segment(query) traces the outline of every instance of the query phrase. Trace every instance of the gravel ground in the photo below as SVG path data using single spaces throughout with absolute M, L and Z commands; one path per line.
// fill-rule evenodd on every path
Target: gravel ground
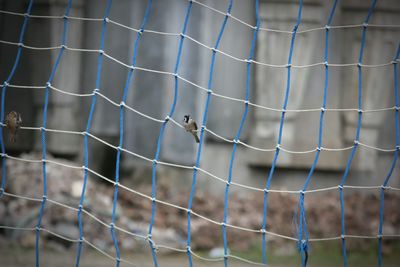
M 11 248 L 0 247 L 0 267 L 16 267 L 35 266 L 35 251 L 32 249 L 28 250 L 17 247 Z M 75 266 L 75 259 L 76 255 L 74 250 L 61 251 L 41 250 L 41 266 L 59 267 L 64 266 Z M 82 267 L 110 267 L 115 266 L 115 261 L 104 256 L 93 250 L 83 250 L 80 265 Z M 185 267 L 189 266 L 187 258 L 185 254 L 161 254 L 157 256 L 159 267 Z M 150 257 L 147 253 L 139 254 L 131 254 L 123 253 L 122 258 L 136 265 L 121 262 L 120 267 L 134 266 L 141 267 L 155 267 Z M 324 260 L 318 264 L 311 262 L 306 266 L 310 267 L 318 267 L 316 266 L 333 267 L 342 266 L 340 256 L 334 260 L 330 259 Z M 196 267 L 224 267 L 224 262 L 207 262 L 194 258 L 193 265 Z M 296 267 L 301 266 L 300 262 L 296 261 L 284 262 L 286 263 L 278 263 L 268 264 L 269 267 Z M 376 266 L 376 261 L 359 263 L 353 262 L 348 266 L 357 267 L 363 267 Z M 247 264 L 233 259 L 229 261 L 229 267 L 250 266 L 256 266 L 258 265 Z M 398 266 L 396 263 L 384 261 L 384 267 L 390 267 Z
M 25 250 L 17 248 L 11 249 L 4 249 L 0 248 L 0 267 L 16 267 L 35 266 L 35 250 Z M 64 253 L 56 251 L 41 251 L 41 266 L 48 266 L 52 267 L 65 266 L 75 266 L 75 260 L 76 254 L 72 251 L 68 251 Z M 115 262 L 112 260 L 94 251 L 86 251 L 81 258 L 80 267 L 108 267 L 115 266 Z M 158 255 L 158 263 L 159 267 L 166 267 L 189 266 L 187 257 L 181 253 L 180 255 Z M 155 267 L 148 255 L 138 254 L 133 255 L 127 255 L 123 258 L 125 259 L 136 264 L 137 265 L 132 265 L 121 262 L 120 267 L 136 266 L 139 267 Z M 194 266 L 199 267 L 206 267 L 223 266 L 223 262 L 218 262 L 214 263 L 210 262 L 205 262 L 200 260 L 194 259 Z M 232 267 L 247 266 L 254 266 L 231 260 L 233 261 L 228 264 Z

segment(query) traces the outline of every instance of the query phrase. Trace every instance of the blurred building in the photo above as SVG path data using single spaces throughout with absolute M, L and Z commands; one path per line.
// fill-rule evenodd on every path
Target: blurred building
M 358 68 L 356 64 L 345 66 L 340 64 L 357 63 L 361 42 L 362 26 L 331 28 L 328 54 L 329 72 L 327 109 L 354 109 L 346 111 L 327 111 L 324 119 L 323 148 L 344 148 L 354 145 L 358 114 Z M 260 1 L 261 27 L 280 31 L 259 31 L 256 46 L 255 61 L 282 66 L 276 67 L 259 64 L 251 64 L 251 102 L 264 107 L 282 109 L 286 86 L 287 67 L 291 35 L 298 13 L 298 1 L 275 1 Z M 378 1 L 369 23 L 362 63 L 368 65 L 382 65 L 362 68 L 362 110 L 373 110 L 395 106 L 393 63 L 400 38 L 400 2 L 395 0 Z M 179 94 L 174 119 L 181 123 L 184 114 L 191 114 L 201 126 L 207 93 L 193 83 L 207 89 L 212 51 L 225 16 L 197 3 L 193 3 L 187 31 L 188 38 L 184 40 L 179 76 L 191 82 L 179 80 Z M 302 68 L 292 67 L 288 110 L 318 109 L 310 112 L 286 112 L 281 146 L 290 151 L 307 151 L 317 148 L 319 122 L 325 77 L 325 65 L 318 64 Z M 157 1 L 153 2 L 145 29 L 173 34 L 168 35 L 145 31 L 139 43 L 137 57 L 137 67 L 173 73 L 188 1 L 184 0 Z M 253 28 L 230 17 L 218 49 L 227 54 L 217 53 L 213 77 L 212 90 L 218 94 L 239 99 L 245 99 L 246 75 L 246 62 L 241 60 L 249 57 Z M 325 29 L 333 1 L 305 0 L 301 22 L 294 46 L 292 64 L 297 66 L 324 62 Z M 127 105 L 149 116 L 163 120 L 170 109 L 174 94 L 174 76 L 136 69 L 129 87 Z M 52 85 L 64 91 L 81 94 L 91 94 L 95 87 L 98 52 L 66 49 Z M 65 95 L 51 89 L 47 128 L 72 131 L 84 131 L 88 117 L 91 98 Z M 389 171 L 394 153 L 358 146 L 347 182 L 351 184 L 374 185 L 381 184 Z M 250 106 L 240 141 L 259 148 L 276 148 L 281 112 Z M 238 144 L 233 172 L 233 182 L 264 188 L 275 152 L 258 151 Z M 161 124 L 126 109 L 124 137 L 124 148 L 151 159 L 155 156 L 159 132 Z M 12 84 L 45 86 L 59 50 L 41 50 L 24 48 Z M 212 95 L 206 128 L 225 138 L 234 140 L 244 109 L 245 103 Z M 395 110 L 364 113 L 360 137 L 363 144 L 384 149 L 395 149 Z M 271 186 L 299 189 L 304 182 L 316 153 L 292 153 L 281 151 Z M 44 89 L 25 89 L 9 87 L 6 92 L 5 111 L 16 110 L 22 113 L 24 126 L 42 126 L 43 118 Z M 161 149 L 160 161 L 191 166 L 195 163 L 197 148 L 191 135 L 172 123 L 168 123 Z M 201 168 L 223 179 L 227 177 L 233 145 L 207 132 L 201 158 Z M 332 186 L 340 183 L 351 149 L 336 151 L 322 151 L 310 187 Z M 61 44 L 63 18 L 32 18 L 28 22 L 24 44 L 33 47 L 53 47 Z M 90 133 L 117 147 L 119 139 L 119 108 L 98 97 Z M 108 22 L 104 52 L 116 59 L 130 66 L 137 32 Z M 70 18 L 67 39 L 68 48 L 99 49 L 102 22 Z M 120 103 L 129 68 L 104 56 L 100 92 L 116 103 Z M 48 132 L 46 139 L 48 151 L 57 156 L 72 158 L 82 163 L 83 135 Z M 120 24 L 136 29 L 140 29 L 147 3 L 143 0 L 120 0 L 113 3 L 109 19 Z M 361 25 L 367 16 L 370 1 L 349 0 L 339 1 L 331 25 Z M 90 137 L 90 158 L 89 167 L 113 177 L 115 166 L 115 150 Z M 0 13 L 0 40 L 17 43 L 24 16 Z M 103 18 L 106 0 L 73 1 L 70 17 Z M 123 170 L 137 179 L 151 182 L 151 163 L 123 152 Z M 22 130 L 16 144 L 5 143 L 7 152 L 18 153 L 41 149 L 40 131 Z M 159 179 L 183 188 L 191 186 L 192 170 L 158 165 Z M 67 0 L 36 0 L 31 14 L 63 16 Z M 0 78 L 3 83 L 11 70 L 19 46 L 0 43 Z M 250 25 L 255 25 L 254 1 L 234 1 L 232 15 Z M 226 184 L 199 172 L 199 184 L 212 192 L 219 192 Z M 0 10 L 24 13 L 27 7 L 27 1 L 4 1 L 0 2 Z M 199 2 L 225 13 L 229 1 L 198 0 Z M 391 181 L 393 186 L 400 184 L 398 163 Z M 377 27 L 372 25 L 397 25 L 397 27 Z M 301 32 L 306 29 L 321 28 L 320 30 Z

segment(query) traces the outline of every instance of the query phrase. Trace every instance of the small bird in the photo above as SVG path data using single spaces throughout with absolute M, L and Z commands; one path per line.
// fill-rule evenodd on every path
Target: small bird
M 185 115 L 183 121 L 183 125 L 186 131 L 191 133 L 194 137 L 196 141 L 196 143 L 199 143 L 200 141 L 196 131 L 198 128 L 196 122 L 189 116 L 191 115 Z
M 15 111 L 11 111 L 6 117 L 5 120 L 5 124 L 8 129 L 9 129 L 10 137 L 10 142 L 15 143 L 16 141 L 16 136 L 17 132 L 20 127 L 22 123 L 22 119 L 20 114 L 19 113 Z

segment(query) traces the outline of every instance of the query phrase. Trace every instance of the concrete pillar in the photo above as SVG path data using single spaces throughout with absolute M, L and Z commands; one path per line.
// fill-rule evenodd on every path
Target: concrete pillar
M 171 75 L 156 74 L 140 71 L 135 71 L 132 85 L 129 92 L 127 104 L 144 113 L 159 119 L 164 119 L 169 112 L 173 101 L 175 81 Z M 150 69 L 173 72 L 177 56 L 180 36 L 165 36 L 145 32 L 140 40 L 137 61 L 137 65 Z M 125 148 L 150 158 L 154 158 L 161 124 L 142 117 L 128 110 L 126 118 Z M 146 28 L 165 32 L 180 33 L 184 22 L 187 4 L 180 1 L 154 1 Z M 184 130 L 169 122 L 166 128 L 161 153 L 161 159 L 182 164 L 193 164 L 195 148 L 192 136 L 188 135 Z M 196 119 L 201 119 L 197 112 L 201 102 L 199 89 L 179 80 L 177 105 L 173 118 L 177 121 L 181 122 L 185 114 L 190 114 Z M 202 70 L 201 56 L 202 52 L 198 45 L 187 39 L 185 39 L 183 48 L 180 66 L 178 71 L 179 75 L 198 84 Z M 189 21 L 187 34 L 197 39 L 201 34 L 200 25 L 201 11 L 193 7 Z M 142 20 L 145 10 L 145 3 L 140 2 L 140 8 L 138 8 L 139 3 L 135 3 L 138 15 L 137 20 Z M 125 158 L 125 166 L 131 165 L 134 161 L 138 163 L 143 162 L 130 156 Z M 130 42 L 133 46 L 134 37 Z
M 394 98 L 394 88 L 393 65 L 383 67 L 373 68 L 362 68 L 362 80 L 363 110 L 377 109 L 385 107 L 391 107 L 395 105 Z M 371 146 L 391 149 L 395 148 L 395 131 L 394 110 L 385 112 L 363 113 L 360 141 Z M 398 43 L 398 33 L 389 28 L 380 28 L 368 27 L 366 34 L 366 44 L 364 49 L 363 64 L 377 64 L 390 62 L 394 59 Z M 373 184 L 382 183 L 388 172 L 393 157 L 393 153 L 382 153 L 371 149 L 359 148 L 353 164 L 355 169 L 366 172 L 372 178 L 367 180 Z M 397 24 L 397 14 L 400 10 L 400 3 L 396 1 L 385 1 L 377 5 L 370 19 L 369 24 Z M 358 71 L 356 66 L 342 72 L 342 78 L 344 82 L 343 99 L 344 106 L 357 108 L 357 101 Z M 358 24 L 365 20 L 371 2 L 353 0 L 342 4 L 345 24 Z M 344 37 L 348 46 L 344 51 L 343 58 L 347 61 L 357 62 L 360 48 L 361 36 L 361 28 L 349 31 L 344 31 Z M 357 113 L 344 113 L 343 118 L 345 138 L 348 144 L 353 142 L 355 135 L 357 123 Z
M 309 68 L 291 68 L 290 93 L 287 109 L 294 110 L 316 108 L 322 107 L 325 72 L 323 66 Z M 319 111 L 311 113 L 299 113 L 287 112 L 285 118 L 281 146 L 290 150 L 301 151 L 315 149 L 318 141 Z M 276 68 L 256 65 L 256 92 L 253 101 L 257 104 L 277 109 L 282 109 L 286 92 L 287 80 L 287 68 Z M 291 33 L 260 31 L 258 42 L 257 61 L 271 64 L 282 65 L 287 64 L 290 49 Z M 298 3 L 277 1 L 267 2 L 262 1 L 260 9 L 262 22 L 260 27 L 291 31 L 296 23 L 298 11 Z M 314 32 L 297 34 L 293 50 L 292 65 L 306 65 L 324 61 L 325 31 L 316 31 Z M 270 111 L 256 108 L 254 112 L 255 118 L 255 126 L 252 131 L 251 142 L 254 146 L 266 148 L 275 148 L 278 138 L 281 112 Z M 328 14 L 331 6 L 312 0 L 304 2 L 301 24 L 299 30 L 319 27 L 327 22 Z M 342 147 L 343 143 L 340 137 L 341 128 L 339 115 L 329 114 L 325 118 L 324 136 L 323 147 Z M 281 152 L 278 162 L 278 166 L 302 168 L 309 168 L 314 158 L 314 153 L 300 156 Z M 340 99 L 337 93 L 341 85 L 331 82 L 338 79 L 338 72 L 330 71 L 330 82 L 328 90 L 328 107 L 338 107 Z M 342 168 L 343 164 L 341 153 L 329 153 L 329 159 L 321 158 L 318 167 L 332 169 Z M 254 157 L 249 153 L 253 165 L 270 165 L 273 157 L 267 154 Z M 340 46 L 330 45 L 329 62 L 335 62 L 340 55 Z M 338 11 L 335 16 L 341 15 Z
M 217 54 L 212 88 L 216 93 L 244 100 L 246 91 L 247 63 L 234 60 L 224 55 Z M 244 104 L 239 102 L 235 102 L 217 97 L 213 97 L 210 106 L 207 126 L 218 134 L 231 139 L 235 137 L 244 109 Z M 247 59 L 249 56 L 250 47 L 253 35 L 253 29 L 229 18 L 219 48 L 222 51 L 241 59 Z M 224 16 L 205 9 L 202 24 L 206 26 L 203 29 L 205 43 L 212 47 L 214 46 L 221 27 Z M 250 24 L 255 26 L 255 1 L 234 1 L 232 11 L 233 15 Z M 226 13 L 229 1 L 207 1 L 207 5 L 211 6 Z M 246 119 L 246 123 L 241 135 L 241 139 L 245 141 L 253 115 L 251 110 Z M 209 72 L 212 51 L 207 51 L 206 56 L 206 63 L 203 67 Z M 254 82 L 250 84 L 250 97 L 255 98 Z M 222 141 L 209 134 L 209 139 L 216 141 Z M 252 67 L 251 80 L 253 81 L 254 75 L 254 67 Z
M 77 97 L 73 97 L 58 93 L 50 90 L 47 123 L 47 128 L 53 129 L 72 130 L 80 131 L 79 124 L 80 106 L 81 100 Z M 81 53 L 66 50 L 63 54 L 52 83 L 53 86 L 65 91 L 76 93 L 80 92 Z M 31 19 L 27 31 L 27 40 L 32 43 L 38 46 L 57 46 L 61 44 L 63 29 L 63 19 Z M 59 50 L 50 50 L 45 52 L 39 51 L 35 51 L 31 52 L 31 84 L 38 85 L 45 85 L 50 76 L 51 71 L 55 63 Z M 55 133 L 46 133 L 47 150 L 56 155 L 75 156 L 80 152 L 81 148 L 79 137 L 75 135 Z M 43 0 L 35 2 L 33 9 L 33 13 L 38 14 L 51 14 L 64 15 L 68 1 L 64 0 L 53 0 L 49 1 Z M 83 34 L 83 22 L 69 19 L 69 26 L 67 34 L 67 46 L 74 47 L 82 47 L 81 41 Z M 35 94 L 36 118 L 36 122 L 39 127 L 43 124 L 44 89 Z M 69 16 L 83 17 L 83 4 L 78 2 L 73 2 Z M 40 133 L 36 133 L 36 146 L 39 150 L 41 146 L 41 138 Z
M 110 103 L 98 96 L 97 99 L 90 132 L 96 136 L 116 146 L 118 145 L 119 131 L 119 109 Z M 100 92 L 107 97 L 120 104 L 123 88 L 128 70 L 124 67 L 104 57 L 103 61 L 100 84 Z M 104 52 L 125 63 L 129 63 L 130 53 L 134 33 L 128 30 L 119 28 L 108 22 L 106 31 Z M 97 141 L 91 140 L 89 144 L 89 154 L 90 166 L 104 175 L 108 177 L 114 177 L 115 159 L 116 151 Z M 109 17 L 122 24 L 133 26 L 133 22 L 137 20 L 140 10 L 133 8 L 134 4 L 138 4 L 138 1 L 121 1 L 113 1 Z M 82 53 L 83 61 L 82 84 L 84 93 L 92 93 L 96 86 L 96 82 L 98 58 L 99 53 Z M 100 45 L 102 26 L 102 22 L 89 22 L 85 24 L 84 33 L 84 47 L 92 49 L 100 49 Z M 105 15 L 106 1 L 99 2 L 95 0 L 86 1 L 85 12 L 85 16 L 90 17 L 101 18 Z M 82 120 L 82 129 L 86 129 L 92 98 L 85 99 Z
M 5 104 L 5 115 L 9 112 L 14 110 L 22 114 L 23 124 L 27 126 L 35 126 L 34 115 L 32 111 L 33 105 L 31 100 L 35 92 L 30 89 L 19 89 L 8 87 L 6 91 Z M 0 17 L 0 39 L 13 42 L 18 42 L 20 30 L 23 22 L 23 17 L 3 14 Z M 2 83 L 6 80 L 10 73 L 16 58 L 18 47 L 12 45 L 0 44 L 0 78 Z M 4 130 L 3 134 L 7 153 L 24 150 L 28 150 L 32 148 L 33 138 L 32 131 L 19 131 L 16 143 L 10 143 L 9 141 L 8 131 Z M 31 85 L 31 79 L 32 77 L 30 71 L 29 53 L 23 49 L 23 52 L 18 67 L 10 83 L 12 84 L 25 85 Z M 27 1 L 0 1 L 0 8 L 3 10 L 11 10 L 16 12 L 25 13 L 27 6 Z

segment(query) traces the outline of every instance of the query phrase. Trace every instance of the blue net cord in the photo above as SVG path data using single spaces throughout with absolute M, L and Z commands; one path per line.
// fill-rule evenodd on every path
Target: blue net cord
M 79 242 L 77 248 L 76 263 L 76 267 L 79 267 L 80 263 L 80 258 L 82 250 L 83 240 L 83 229 L 82 212 L 85 195 L 88 176 L 88 164 L 89 160 L 88 143 L 88 133 L 90 132 L 91 124 L 95 108 L 97 95 L 96 92 L 100 90 L 101 74 L 103 59 L 103 51 L 105 43 L 105 37 L 107 25 L 107 19 L 111 10 L 112 0 L 108 0 L 106 7 L 102 25 L 101 34 L 100 52 L 98 56 L 97 70 L 94 94 L 91 100 L 91 104 L 84 137 L 84 173 L 82 189 L 79 204 L 77 216 L 78 217 L 79 233 Z
M 400 150 L 400 142 L 399 119 L 399 108 L 398 75 L 398 64 L 397 60 L 399 59 L 400 51 L 400 44 L 399 44 L 393 64 L 394 86 L 395 110 L 395 127 L 396 149 L 391 166 L 382 186 L 380 196 L 380 210 L 379 217 L 378 240 L 378 267 L 382 267 L 382 240 L 384 217 L 384 206 L 385 188 L 387 187 L 397 162 Z
M 347 267 L 348 263 L 346 250 L 345 231 L 345 215 L 343 193 L 343 185 L 345 184 L 352 162 L 358 146 L 360 132 L 362 119 L 362 69 L 361 67 L 366 39 L 366 31 L 369 20 L 372 14 L 376 4 L 376 0 L 373 0 L 370 7 L 366 18 L 364 21 L 364 26 L 362 32 L 361 42 L 358 61 L 358 111 L 359 109 L 358 116 L 357 127 L 356 131 L 355 142 L 348 160 L 346 166 L 341 182 L 339 186 L 339 191 L 341 211 L 341 233 L 343 261 L 344 267 Z
M 151 195 L 153 200 L 152 203 L 152 207 L 151 216 L 150 220 L 148 233 L 152 256 L 154 265 L 157 267 L 158 266 L 157 259 L 155 253 L 155 248 L 152 239 L 152 231 L 154 223 L 155 217 L 156 206 L 157 186 L 157 180 L 156 173 L 157 162 L 159 158 L 164 135 L 164 131 L 166 127 L 170 117 L 172 117 L 174 114 L 177 102 L 179 90 L 179 84 L 178 73 L 180 65 L 184 41 L 184 37 L 186 33 L 189 20 L 192 8 L 192 1 L 189 1 L 187 7 L 182 32 L 179 43 L 176 61 L 174 69 L 174 95 L 173 102 L 167 117 L 161 126 L 159 135 L 157 143 L 157 148 L 156 152 L 152 166 L 152 193 Z
M 5 109 L 5 99 L 7 87 L 12 79 L 19 64 L 20 59 L 22 51 L 22 44 L 24 40 L 26 29 L 33 4 L 33 0 L 30 0 L 29 4 L 25 13 L 24 19 L 19 36 L 19 44 L 17 51 L 16 57 L 12 68 L 7 78 L 3 83 L 2 91 L 1 96 L 1 103 L 0 120 L 2 124 L 4 123 Z M 2 176 L 0 192 L 0 196 L 1 198 L 5 190 L 7 177 L 7 172 L 6 159 L 5 154 L 6 154 L 4 137 L 3 134 L 3 129 L 0 132 L 0 138 L 2 157 Z
M 323 94 L 323 100 L 320 115 L 318 136 L 318 140 L 317 149 L 314 160 L 304 184 L 302 190 L 306 191 L 316 167 L 317 166 L 321 150 L 322 142 L 323 130 L 324 116 L 326 108 L 327 102 L 327 98 L 329 79 L 328 59 L 329 49 L 329 28 L 331 24 L 336 8 L 338 0 L 335 0 L 332 6 L 328 20 L 325 29 L 325 49 L 324 53 L 325 71 L 325 76 Z M 299 210 L 300 208 L 299 218 L 296 222 L 296 227 L 298 239 L 298 249 L 301 251 L 307 251 L 309 247 L 308 242 L 308 232 L 306 226 L 306 214 L 304 206 L 304 193 L 302 192 L 299 199 Z M 305 265 L 307 264 L 304 259 L 301 265 Z M 294 219 L 297 220 L 297 218 Z
M 233 0 L 230 0 L 227 9 L 227 13 L 224 18 L 216 41 L 213 49 L 212 50 L 212 54 L 209 73 L 209 77 L 207 89 L 208 89 L 207 95 L 204 112 L 203 113 L 202 124 L 200 132 L 200 141 L 198 147 L 195 165 L 193 173 L 193 177 L 191 187 L 188 204 L 187 229 L 187 253 L 190 267 L 194 266 L 193 265 L 192 258 L 192 254 L 190 253 L 191 239 L 191 211 L 193 199 L 195 193 L 195 189 L 197 177 L 197 172 L 200 162 L 204 136 L 204 130 L 206 126 L 209 105 L 211 101 L 212 84 L 213 78 L 216 55 L 216 49 L 218 49 L 220 43 L 227 23 L 229 17 L 232 9 L 233 4 Z
M 302 14 L 303 2 L 304 1 L 300 0 L 299 5 L 298 11 L 297 20 L 292 33 L 290 47 L 287 64 L 287 80 L 286 85 L 285 96 L 283 106 L 283 110 L 281 116 L 279 130 L 277 145 L 271 167 L 266 184 L 264 191 L 263 205 L 263 209 L 262 234 L 262 252 L 263 262 L 266 261 L 266 224 L 268 205 L 268 191 L 270 187 L 272 179 L 276 165 L 280 151 L 280 147 L 283 130 L 284 120 L 287 106 L 289 98 L 291 83 L 291 67 L 292 57 L 296 35 L 299 26 L 301 22 Z
M 115 179 L 115 185 L 113 198 L 112 215 L 110 227 L 111 236 L 113 241 L 116 252 L 116 266 L 119 267 L 120 263 L 120 252 L 115 232 L 116 210 L 117 201 L 118 197 L 119 181 L 121 150 L 123 146 L 124 130 L 124 119 L 125 111 L 124 107 L 129 89 L 131 80 L 133 76 L 134 69 L 136 66 L 138 48 L 139 42 L 144 31 L 150 12 L 152 4 L 152 0 L 149 0 L 147 4 L 146 10 L 140 28 L 136 35 L 133 50 L 133 55 L 130 69 L 128 73 L 125 85 L 123 91 L 123 95 L 119 110 L 119 144 L 117 150 L 116 162 Z
M 36 230 L 36 267 L 40 266 L 39 249 L 40 230 L 46 202 L 47 198 L 47 186 L 46 163 L 46 147 L 45 130 L 47 123 L 47 116 L 49 96 L 49 88 L 53 80 L 62 57 L 64 52 L 67 39 L 68 25 L 68 17 L 72 4 L 72 0 L 69 0 L 66 8 L 65 15 L 63 22 L 62 45 L 52 69 L 50 76 L 46 85 L 45 92 L 45 99 L 43 109 L 43 123 L 41 131 L 42 149 L 42 157 L 43 163 L 42 167 L 43 177 L 43 197 L 37 223 Z
M 255 47 L 257 39 L 257 34 L 259 30 L 260 25 L 259 10 L 259 2 L 260 1 L 256 0 L 255 4 L 256 26 L 254 30 L 248 59 L 246 69 L 246 82 L 245 105 L 244 110 L 241 121 L 234 140 L 231 157 L 229 165 L 229 171 L 228 178 L 226 184 L 224 202 L 224 208 L 223 219 L 222 230 L 224 249 L 224 265 L 227 267 L 228 265 L 228 245 L 226 227 L 228 212 L 229 189 L 232 178 L 232 173 L 237 145 L 239 139 L 247 116 L 248 110 L 248 103 L 250 95 L 251 71 L 251 63 L 254 56 Z

